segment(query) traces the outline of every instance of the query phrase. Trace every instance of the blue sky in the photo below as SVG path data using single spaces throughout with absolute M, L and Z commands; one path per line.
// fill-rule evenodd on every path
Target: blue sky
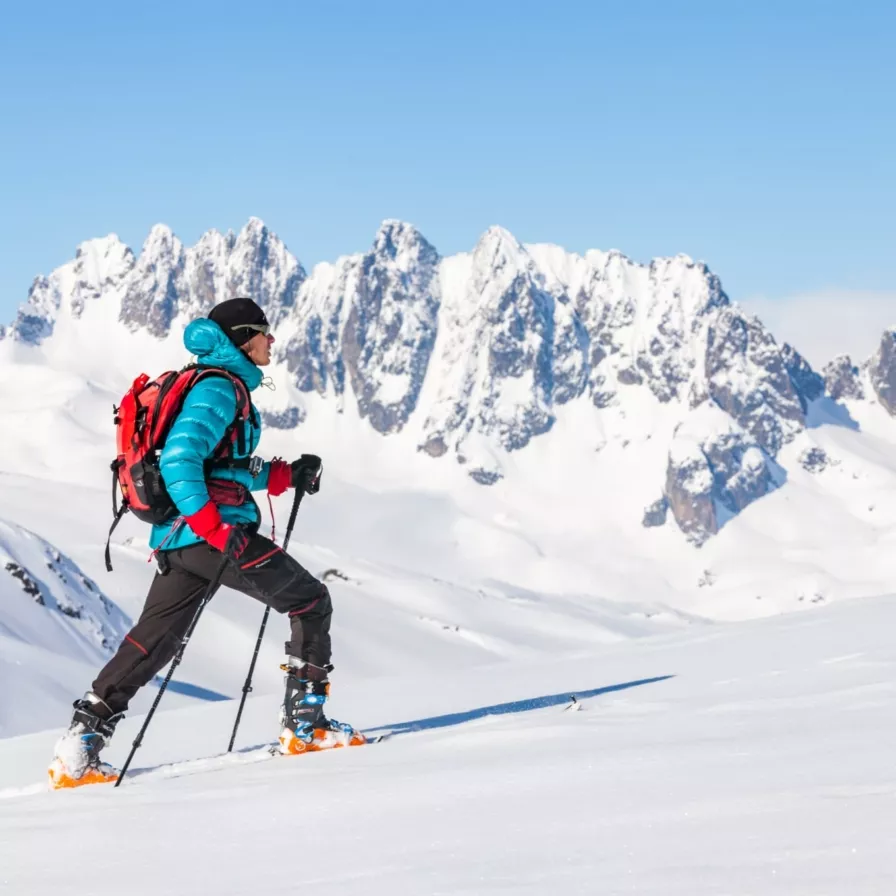
M 238 230 L 250 215 L 262 217 L 309 269 L 314 263 L 368 247 L 382 218 L 411 220 L 445 254 L 471 248 L 489 224 L 502 224 L 523 241 L 551 241 L 575 250 L 617 248 L 639 260 L 680 251 L 708 261 L 734 299 L 896 290 L 893 255 L 896 244 L 896 4 L 886 2 L 614 3 L 531 2 L 301 2 L 246 5 L 218 3 L 88 4 L 20 4 L 5 11 L 0 43 L 0 178 L 0 319 L 9 319 L 35 276 L 71 259 L 78 241 L 114 232 L 137 250 L 154 222 L 167 222 L 188 245 L 209 228 Z

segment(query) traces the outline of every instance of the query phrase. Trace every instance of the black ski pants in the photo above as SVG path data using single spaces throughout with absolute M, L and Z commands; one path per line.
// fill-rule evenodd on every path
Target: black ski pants
M 160 570 L 154 578 L 139 620 L 126 636 L 115 655 L 98 675 L 91 689 L 115 712 L 122 712 L 139 689 L 146 684 L 173 658 L 210 582 L 219 570 L 223 559 L 222 553 L 204 543 L 159 553 Z M 331 598 L 326 587 L 302 567 L 297 561 L 267 538 L 255 534 L 237 563 L 229 563 L 221 579 L 221 584 L 253 597 L 290 618 L 291 638 L 285 645 L 285 653 L 317 666 L 325 666 L 330 663 L 331 649 L 329 632 L 332 612 Z

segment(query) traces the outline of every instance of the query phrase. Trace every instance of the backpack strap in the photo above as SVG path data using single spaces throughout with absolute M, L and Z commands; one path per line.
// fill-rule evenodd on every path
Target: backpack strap
M 209 459 L 205 461 L 204 465 L 207 474 L 212 471 L 224 469 L 231 470 L 245 470 L 257 475 L 256 465 L 263 463 L 260 458 L 248 456 L 237 458 L 231 458 Z
M 169 375 L 156 398 L 156 405 L 161 408 L 167 395 L 184 373 L 200 370 L 197 365 L 189 365 L 176 373 Z M 183 408 L 183 404 L 189 391 L 198 379 L 198 374 L 194 374 L 188 381 L 181 391 L 178 397 L 178 405 L 176 411 L 172 414 L 168 415 L 165 421 L 166 429 L 171 425 Z M 153 450 L 159 450 L 167 438 L 168 432 L 160 433 L 158 429 L 162 422 L 161 415 L 157 414 L 153 424 L 149 442 Z
M 112 462 L 110 466 L 112 473 L 112 499 L 114 519 L 112 524 L 108 532 L 104 555 L 106 568 L 109 572 L 113 571 L 111 560 L 110 545 L 112 534 L 124 515 L 128 512 L 128 505 L 124 499 L 119 509 L 117 501 L 119 481 L 118 476 L 118 470 L 123 464 L 123 460 L 117 459 Z
M 113 478 L 113 490 L 112 497 L 114 517 L 113 522 L 108 532 L 104 555 L 106 570 L 110 572 L 113 571 L 111 560 L 110 545 L 112 535 L 122 518 L 128 511 L 128 505 L 126 500 L 123 500 L 120 509 L 117 504 L 118 476 L 118 469 L 121 464 L 118 460 L 112 462 L 111 467 Z
M 111 462 L 110 467 L 112 474 L 112 496 L 113 516 L 119 517 L 119 510 L 117 500 L 118 499 L 119 483 L 118 471 L 124 464 L 124 459 L 117 458 Z
M 128 509 L 127 505 L 123 504 L 117 513 L 108 532 L 104 555 L 106 568 L 109 572 L 113 571 L 110 549 L 111 536 L 122 518 Z
M 227 427 L 222 438 L 213 452 L 212 459 L 218 460 L 232 454 L 231 445 L 236 435 L 237 453 L 246 454 L 245 427 L 238 425 L 248 420 L 251 412 L 251 403 L 247 387 L 240 377 L 221 367 L 205 366 L 194 364 L 182 368 L 176 377 L 172 377 L 157 400 L 161 402 L 166 392 L 180 376 L 191 371 L 194 372 L 182 390 L 180 397 L 180 406 L 170 418 L 172 422 L 182 409 L 188 393 L 197 382 L 210 376 L 222 377 L 231 382 L 235 390 L 237 407 L 234 419 Z M 157 443 L 158 435 L 153 433 L 153 445 L 157 450 L 162 446 Z
M 233 443 L 236 442 L 236 453 L 244 456 L 247 452 L 245 433 L 245 423 L 249 419 L 251 411 L 251 402 L 247 386 L 241 378 L 222 368 L 203 368 L 216 375 L 222 375 L 228 379 L 234 387 L 237 405 L 234 419 L 228 426 L 211 459 L 214 466 L 231 466 L 235 468 L 239 465 L 233 458 Z

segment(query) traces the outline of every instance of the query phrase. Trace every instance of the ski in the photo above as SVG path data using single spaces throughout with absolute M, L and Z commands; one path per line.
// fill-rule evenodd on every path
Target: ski
M 366 743 L 354 745 L 357 746 L 367 746 L 380 743 L 394 735 L 396 733 L 391 731 L 376 735 L 365 735 Z M 279 742 L 274 742 L 267 747 L 267 753 L 275 757 L 279 757 L 288 758 L 293 755 L 306 755 L 305 753 L 293 754 L 282 753 L 279 748 Z M 308 752 L 327 752 L 334 749 L 340 749 L 345 748 L 341 745 L 319 750 L 313 750 Z

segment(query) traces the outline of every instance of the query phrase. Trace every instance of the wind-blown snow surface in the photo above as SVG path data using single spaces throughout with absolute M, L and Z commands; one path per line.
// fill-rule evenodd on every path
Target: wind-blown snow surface
M 370 894 L 631 893 L 667 896 L 823 896 L 891 894 L 896 883 L 892 838 L 896 818 L 896 773 L 892 759 L 896 697 L 893 598 L 849 602 L 817 611 L 617 645 L 549 663 L 513 662 L 490 668 L 357 681 L 334 696 L 333 705 L 359 726 L 402 732 L 376 746 L 287 759 L 268 759 L 254 746 L 269 739 L 273 698 L 251 697 L 237 755 L 213 758 L 226 744 L 234 706 L 223 704 L 159 714 L 123 787 L 39 793 L 52 733 L 0 741 L 0 839 L 0 886 L 17 895 L 52 896 L 73 886 L 94 896 L 214 893 L 219 896 L 361 889 Z M 140 721 L 130 718 L 108 752 L 120 763 Z M 570 693 L 579 695 L 582 710 L 563 711 Z M 95 856 L 102 868 L 84 868 L 85 856 Z

